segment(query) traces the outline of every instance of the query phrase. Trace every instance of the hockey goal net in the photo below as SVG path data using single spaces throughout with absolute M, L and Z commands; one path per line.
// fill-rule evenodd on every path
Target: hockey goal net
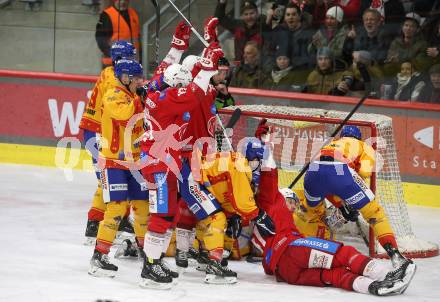
M 229 107 L 221 112 L 221 117 L 225 125 L 235 108 L 240 108 L 242 112 L 240 119 L 233 129 L 232 141 L 233 147 L 237 145 L 243 137 L 252 137 L 259 122 L 262 118 L 266 118 L 274 131 L 275 144 L 274 155 L 279 171 L 279 188 L 287 187 L 298 174 L 305 164 L 309 162 L 322 146 L 337 126 L 344 120 L 348 112 L 286 106 L 252 105 L 242 105 L 234 107 Z M 347 124 L 358 126 L 361 130 L 364 140 L 376 150 L 376 171 L 372 175 L 369 181 L 369 185 L 384 208 L 396 236 L 400 251 L 409 257 L 431 257 L 439 254 L 439 250 L 436 244 L 417 238 L 413 232 L 404 198 L 395 145 L 391 118 L 383 115 L 375 114 L 355 113 Z M 361 229 L 369 238 L 369 252 L 372 257 L 385 257 L 385 252 L 375 239 L 373 232 L 366 222 L 361 220 L 360 228 L 353 223 L 342 233 L 338 233 L 337 240 L 352 241 L 348 238 L 359 238 Z M 295 188 L 303 188 L 303 177 L 296 183 Z

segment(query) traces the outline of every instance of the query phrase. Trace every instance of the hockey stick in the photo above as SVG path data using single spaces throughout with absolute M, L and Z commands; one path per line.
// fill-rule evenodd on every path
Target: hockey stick
M 223 139 L 222 137 L 221 142 L 225 137 L 228 144 L 228 148 L 229 146 L 230 150 L 233 150 L 233 147 L 231 141 L 229 140 L 228 133 L 226 129 L 230 129 L 233 128 L 240 118 L 241 116 L 241 110 L 240 108 L 236 108 L 232 114 L 226 126 L 227 127 L 224 127 L 222 122 L 218 113 L 216 113 L 216 115 L 217 121 L 220 126 L 222 129 L 223 135 Z
M 209 45 L 207 41 L 201 36 L 193 26 L 191 23 L 185 16 L 171 0 L 168 0 L 169 3 L 184 20 L 190 27 L 191 30 L 196 36 L 204 45 L 206 47 L 210 46 Z
M 318 150 L 311 158 L 309 162 L 302 168 L 300 172 L 295 178 L 289 186 L 291 190 L 294 186 L 304 174 L 306 172 L 310 165 L 311 161 L 313 161 L 320 152 L 320 149 L 329 143 L 339 132 L 342 128 L 353 115 L 359 108 L 368 97 L 369 96 L 369 92 L 367 92 L 359 101 L 356 105 L 340 124 L 338 126 L 333 132 L 326 140 L 324 143 Z
M 156 34 L 155 41 L 155 45 L 156 49 L 155 56 L 156 67 L 160 66 L 159 65 L 159 42 L 160 42 L 159 38 L 160 26 L 160 8 L 158 4 L 157 0 L 151 0 L 152 3 L 155 8 L 156 19 L 155 34 Z

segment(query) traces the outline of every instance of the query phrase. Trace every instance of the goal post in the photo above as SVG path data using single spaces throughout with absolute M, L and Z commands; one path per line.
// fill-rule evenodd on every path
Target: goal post
M 240 108 L 242 112 L 240 120 L 233 129 L 232 141 L 234 148 L 243 137 L 252 137 L 259 122 L 262 118 L 266 118 L 274 130 L 274 157 L 278 167 L 280 187 L 287 187 L 299 173 L 303 166 L 311 160 L 312 156 L 316 154 L 337 126 L 344 120 L 348 112 L 311 108 L 303 108 L 288 106 L 250 105 L 242 105 L 224 108 L 221 112 L 222 120 L 227 121 L 235 108 Z M 418 258 L 435 256 L 439 254 L 439 250 L 436 244 L 417 238 L 412 229 L 403 192 L 394 138 L 391 117 L 379 114 L 355 113 L 346 125 L 355 125 L 361 129 L 363 140 L 376 150 L 376 168 L 368 182 L 370 187 L 384 208 L 396 236 L 400 251 L 409 257 Z M 373 230 L 363 221 L 363 229 L 369 232 L 369 252 L 371 257 L 385 257 L 386 253 L 374 238 Z M 303 188 L 303 177 L 296 183 L 294 188 Z M 354 222 L 349 233 L 353 235 L 358 234 Z M 346 237 L 346 233 L 339 236 Z

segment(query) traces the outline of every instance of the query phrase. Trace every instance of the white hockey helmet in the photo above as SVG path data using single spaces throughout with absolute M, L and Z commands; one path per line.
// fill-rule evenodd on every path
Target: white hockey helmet
M 180 85 L 184 87 L 188 85 L 192 80 L 192 75 L 190 71 L 184 66 L 180 64 L 172 64 L 166 68 L 163 79 L 165 83 L 172 87 L 176 87 Z
M 193 55 L 189 55 L 182 61 L 182 65 L 188 69 L 188 70 L 192 71 L 196 63 L 198 63 L 202 58 L 198 56 Z

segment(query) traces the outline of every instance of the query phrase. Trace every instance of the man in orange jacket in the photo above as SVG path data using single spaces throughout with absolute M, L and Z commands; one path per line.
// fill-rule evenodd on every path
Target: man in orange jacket
M 140 32 L 139 17 L 135 10 L 129 7 L 129 0 L 113 0 L 113 5 L 105 9 L 101 14 L 98 22 L 96 28 L 95 38 L 97 42 L 98 46 L 102 53 L 102 67 L 111 66 L 110 47 L 113 42 L 123 40 L 132 43 L 135 47 L 138 55 L 140 52 Z

